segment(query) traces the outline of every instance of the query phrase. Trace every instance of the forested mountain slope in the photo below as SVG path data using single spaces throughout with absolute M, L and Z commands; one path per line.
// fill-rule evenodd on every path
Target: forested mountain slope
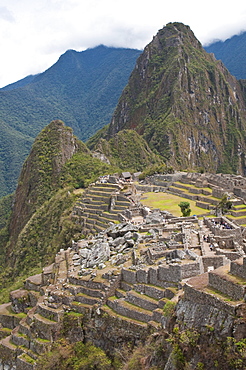
M 0 197 L 14 190 L 20 169 L 30 149 L 32 142 L 42 128 L 54 119 L 61 119 L 74 130 L 75 134 L 82 140 L 86 140 L 99 129 L 110 122 L 111 117 L 120 95 L 127 82 L 136 60 L 141 52 L 137 50 L 100 46 L 81 52 L 70 50 L 63 54 L 55 64 L 43 73 L 25 79 L 0 90 L 0 127 L 1 131 L 0 144 Z
M 234 75 L 237 79 L 246 79 L 246 62 L 245 64 L 246 56 L 246 32 L 242 32 L 242 33 L 238 35 L 234 35 L 234 36 L 224 41 L 216 41 L 207 46 L 204 47 L 206 51 L 210 53 L 214 53 L 215 57 L 223 62 L 233 76 Z

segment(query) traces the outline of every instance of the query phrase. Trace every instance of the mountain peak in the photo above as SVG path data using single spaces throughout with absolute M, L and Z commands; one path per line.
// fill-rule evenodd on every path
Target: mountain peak
M 35 140 L 30 153 L 23 166 L 19 179 L 18 185 L 16 190 L 13 211 L 10 223 L 10 230 L 13 235 L 17 235 L 37 208 L 47 200 L 59 186 L 59 174 L 63 166 L 72 156 L 76 152 L 81 149 L 82 142 L 79 142 L 73 134 L 72 129 L 59 120 L 54 120 L 42 130 Z
M 244 153 L 246 149 L 244 139 L 246 123 L 244 96 L 242 86 L 219 61 L 205 51 L 188 26 L 178 23 L 170 23 L 159 31 L 150 44 L 145 47 L 144 51 L 137 60 L 135 68 L 126 87 L 123 92 L 113 116 L 107 135 L 111 137 L 123 129 L 134 129 L 146 139 L 152 149 L 155 148 L 168 163 L 178 169 L 185 169 L 196 170 L 201 168 L 209 172 L 221 171 L 226 172 L 237 172 L 245 174 Z

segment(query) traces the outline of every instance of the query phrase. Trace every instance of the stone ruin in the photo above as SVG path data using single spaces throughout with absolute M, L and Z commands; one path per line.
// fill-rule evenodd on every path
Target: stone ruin
M 149 334 L 162 329 L 169 330 L 171 323 L 164 313 L 165 304 L 170 301 L 178 302 L 176 312 L 178 319 L 187 327 L 194 327 L 212 325 L 224 335 L 235 335 L 239 338 L 245 335 L 245 324 L 235 324 L 245 306 L 246 267 L 244 229 L 224 217 L 205 217 L 201 220 L 194 216 L 184 218 L 180 217 L 173 217 L 170 213 L 157 210 L 151 211 L 131 201 L 128 209 L 121 204 L 122 222 L 119 218 L 115 224 L 110 219 L 106 228 L 100 228 L 99 219 L 94 219 L 93 228 L 98 227 L 99 232 L 73 243 L 67 250 L 60 250 L 56 257 L 54 264 L 45 268 L 42 273 L 28 278 L 23 288 L 11 293 L 11 302 L 0 306 L 1 341 L 0 354 L 2 369 L 7 370 L 35 370 L 35 362 L 38 357 L 50 349 L 52 342 L 60 338 L 66 329 L 66 335 L 71 341 L 88 340 L 103 347 L 106 351 L 113 347 L 121 346 L 124 341 L 138 342 L 147 338 Z M 73 325 L 68 329 L 64 322 L 73 314 L 77 315 Z M 99 195 L 103 205 L 109 197 L 105 195 Z M 98 194 L 94 190 L 93 201 L 97 200 Z M 229 302 L 225 297 L 232 297 Z

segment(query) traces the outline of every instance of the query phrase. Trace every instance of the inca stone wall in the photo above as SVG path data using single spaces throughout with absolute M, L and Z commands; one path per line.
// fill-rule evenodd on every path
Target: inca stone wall
M 238 301 L 243 300 L 246 292 L 246 289 L 244 285 L 237 284 L 233 282 L 226 278 L 226 274 L 225 276 L 221 276 L 215 273 L 211 272 L 209 274 L 209 284 L 212 288 L 217 290 L 231 298 L 236 301 Z

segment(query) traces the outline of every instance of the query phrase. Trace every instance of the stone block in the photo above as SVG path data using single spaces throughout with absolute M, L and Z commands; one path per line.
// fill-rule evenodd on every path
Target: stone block
M 161 266 L 158 267 L 158 277 L 160 281 L 173 282 L 177 282 L 181 280 L 182 279 L 181 270 L 181 265 L 179 264 L 171 264 L 167 267 Z
M 212 271 L 210 272 L 209 273 L 209 285 L 213 288 L 226 295 L 236 301 L 244 299 L 246 291 L 246 284 L 244 285 L 238 284 L 230 279 L 230 277 L 226 275 L 220 275 L 215 272 L 217 271 Z
M 208 271 L 208 267 L 212 266 L 215 269 L 221 266 L 225 265 L 225 256 L 223 255 L 218 255 L 214 256 L 202 256 L 202 262 L 204 270 L 204 272 L 206 272 Z
M 133 291 L 129 291 L 131 292 L 127 292 L 126 297 L 126 301 L 144 309 L 152 311 L 158 308 L 158 303 L 152 299 L 150 298 L 147 297 L 149 296 L 142 295 Z
M 63 309 L 55 309 L 47 306 L 43 304 L 38 304 L 36 312 L 40 314 L 42 316 L 50 320 L 52 320 L 58 322 L 63 318 L 64 313 Z
M 165 297 L 165 289 L 163 288 L 159 288 L 156 286 L 145 285 L 144 288 L 144 293 L 149 296 L 155 299 L 161 299 Z
M 148 282 L 148 271 L 147 271 L 143 269 L 140 269 L 136 271 L 136 279 L 138 283 L 143 283 L 148 284 L 149 280 Z
M 52 265 L 43 268 L 42 277 L 42 285 L 48 285 L 53 282 L 55 274 L 54 273 L 54 264 L 50 264 Z
M 37 336 L 41 338 L 41 339 L 45 339 L 50 341 L 54 341 L 57 340 L 60 334 L 61 326 L 61 324 L 43 317 L 36 313 L 33 317 L 33 323 L 32 330 L 36 332 Z
M 42 274 L 39 274 L 32 276 L 26 279 L 25 284 L 25 289 L 29 290 L 40 291 L 40 289 L 42 285 Z
M 158 308 L 154 310 L 153 313 L 153 320 L 160 323 L 162 322 L 163 312 L 163 310 L 159 308 Z
M 203 291 L 198 290 L 187 283 L 184 287 L 184 300 L 186 300 L 190 301 L 194 303 L 203 305 L 206 307 L 212 306 L 215 307 L 219 311 L 223 311 L 228 314 L 234 316 L 236 315 L 236 307 L 228 302 L 225 302 L 221 300 L 217 297 Z
M 122 280 L 131 284 L 135 284 L 137 282 L 136 277 L 136 271 L 130 270 L 123 268 L 121 273 L 122 279 Z
M 188 278 L 201 274 L 202 271 L 201 270 L 200 264 L 199 262 L 195 262 L 193 263 L 185 264 L 181 265 L 181 279 L 185 279 Z
M 111 308 L 119 314 L 135 320 L 138 320 L 144 322 L 148 322 L 152 320 L 152 313 L 149 311 L 143 309 L 141 310 L 135 307 L 131 304 L 127 302 L 119 300 L 114 300 L 112 301 L 110 300 L 107 302 L 109 307 Z
M 150 267 L 148 271 L 148 278 L 149 284 L 156 285 L 157 285 L 158 275 L 158 270 L 159 269 Z
M 20 355 L 20 356 L 17 357 L 16 362 L 16 369 L 27 370 L 33 370 L 35 369 L 35 365 L 30 362 L 28 362 L 25 358 Z M 14 368 L 9 368 L 9 370 L 14 370 Z M 4 369 L 5 370 L 5 367 Z M 6 369 L 7 370 L 7 367 Z

